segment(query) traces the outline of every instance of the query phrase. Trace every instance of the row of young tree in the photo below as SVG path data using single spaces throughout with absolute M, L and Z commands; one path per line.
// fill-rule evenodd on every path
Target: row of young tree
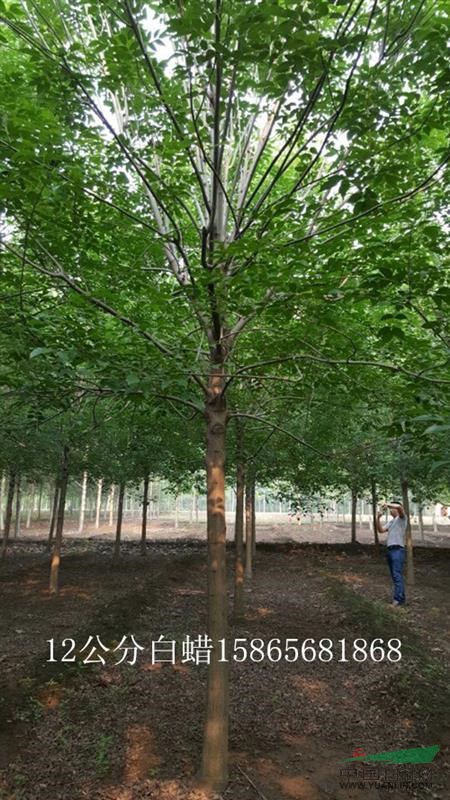
M 448 213 L 448 15 L 445 3 L 362 0 L 341 5 L 331 2 L 198 0 L 124 0 L 115 5 L 41 0 L 32 4 L 1 3 L 0 87 L 3 105 L 0 136 L 2 232 L 1 390 L 2 468 L 20 475 L 57 475 L 59 494 L 51 579 L 56 587 L 68 477 L 84 472 L 119 486 L 155 474 L 177 483 L 206 468 L 208 567 L 208 633 L 214 643 L 227 637 L 225 477 L 236 482 L 240 520 L 244 486 L 282 480 L 306 497 L 344 482 L 355 493 L 411 488 L 422 502 L 448 486 L 448 322 L 445 311 L 450 297 L 446 217 Z M 202 771 L 204 781 L 218 790 L 226 784 L 228 727 L 227 665 L 215 648 L 209 669 Z M 241 521 L 236 524 L 236 594 L 241 593 L 243 566 Z

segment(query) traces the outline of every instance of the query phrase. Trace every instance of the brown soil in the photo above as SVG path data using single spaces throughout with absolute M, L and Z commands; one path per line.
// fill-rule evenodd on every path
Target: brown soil
M 205 546 L 199 541 L 149 543 L 147 558 L 139 557 L 137 543 L 125 542 L 120 566 L 111 568 L 111 542 L 75 540 L 66 543 L 61 570 L 61 593 L 53 599 L 47 592 L 48 559 L 41 542 L 18 541 L 0 575 L 2 649 L 0 654 L 2 726 L 0 733 L 0 796 L 2 800 L 146 800 L 202 800 L 206 796 L 194 783 L 201 752 L 206 666 L 180 663 L 180 647 L 177 664 L 151 664 L 149 644 L 161 634 L 176 641 L 205 632 Z M 408 592 L 409 605 L 401 611 L 388 607 L 390 588 L 384 556 L 370 547 L 261 544 L 255 560 L 255 576 L 247 592 L 247 616 L 241 624 L 231 623 L 229 639 L 309 639 L 401 638 L 403 657 L 400 663 L 279 662 L 233 663 L 231 669 L 230 781 L 222 800 L 328 800 L 448 797 L 450 731 L 447 663 L 450 653 L 448 585 L 450 550 L 422 547 L 416 551 L 417 586 Z M 438 744 L 442 749 L 433 763 L 433 788 L 389 792 L 369 783 L 363 788 L 341 787 L 343 762 L 359 746 L 369 753 Z M 132 634 L 144 648 L 135 665 L 114 665 L 108 653 L 106 666 L 48 662 L 48 639 L 54 637 L 59 655 L 63 638 L 75 639 L 77 656 L 90 635 L 98 635 L 105 646 L 113 649 L 125 634 Z M 230 548 L 230 588 L 233 555 Z

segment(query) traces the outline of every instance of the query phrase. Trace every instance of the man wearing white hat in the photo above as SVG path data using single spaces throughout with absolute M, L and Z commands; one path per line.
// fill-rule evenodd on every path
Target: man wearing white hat
M 408 521 L 403 506 L 398 500 L 394 502 L 385 504 L 377 514 L 377 528 L 379 533 L 387 533 L 387 559 L 393 583 L 393 597 L 392 606 L 399 606 L 404 605 L 406 601 L 403 574 L 405 559 L 405 541 L 407 525 Z M 382 515 L 386 509 L 389 509 L 392 518 L 384 526 L 381 520 Z

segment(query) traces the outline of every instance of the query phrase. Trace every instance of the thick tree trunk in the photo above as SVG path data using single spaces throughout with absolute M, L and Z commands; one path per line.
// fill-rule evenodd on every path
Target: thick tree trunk
M 375 546 L 379 549 L 379 538 L 377 524 L 377 497 L 376 484 L 374 479 L 372 477 L 371 482 L 371 488 L 372 510 L 372 520 Z
M 29 529 L 31 525 L 32 514 L 34 509 L 35 493 L 35 485 L 34 481 L 31 485 L 29 494 L 28 503 L 26 523 L 26 529 Z
M 207 681 L 207 706 L 202 758 L 202 779 L 205 784 L 218 792 L 222 791 L 228 780 L 228 664 L 222 660 L 220 641 L 226 642 L 227 629 L 226 527 L 225 508 L 225 447 L 227 416 L 226 403 L 223 393 L 225 383 L 222 368 L 214 368 L 209 378 L 205 412 L 207 427 L 206 467 L 207 475 L 207 529 L 208 551 L 208 634 L 213 646 Z
M 87 471 L 83 471 L 82 487 L 80 504 L 79 521 L 78 532 L 80 535 L 83 531 L 85 517 L 86 505 L 87 487 L 88 475 Z
M 235 534 L 235 580 L 234 603 L 234 618 L 241 619 L 244 615 L 244 503 L 245 481 L 245 472 L 242 464 L 238 463 L 237 467 L 236 484 Z
M 253 560 L 256 554 L 256 490 L 256 482 L 253 478 L 251 486 L 251 529 L 252 551 L 252 563 L 253 565 Z
M 59 572 L 61 556 L 61 551 L 64 523 L 66 497 L 68 480 L 68 466 L 69 448 L 65 445 L 63 453 L 63 457 L 59 487 L 59 495 L 55 539 L 53 549 L 50 572 L 50 583 L 49 588 L 51 594 L 57 594 L 59 586 Z
M 59 491 L 60 485 L 58 476 L 55 480 L 55 484 L 53 502 L 51 512 L 49 532 L 47 546 L 48 549 L 50 549 L 52 545 L 56 522 L 58 510 Z
M 96 500 L 95 521 L 95 528 L 98 529 L 100 525 L 100 513 L 101 507 L 102 491 L 103 479 L 99 479 L 97 485 L 97 496 Z
M 407 516 L 406 541 L 405 540 L 406 548 L 406 580 L 407 584 L 412 586 L 415 582 L 412 532 L 410 514 L 408 490 L 408 484 L 406 478 L 402 476 L 401 483 L 403 504 L 404 510 Z
M 118 506 L 117 509 L 116 532 L 114 548 L 113 555 L 113 562 L 116 563 L 118 562 L 120 555 L 121 534 L 123 515 L 124 502 L 125 490 L 125 484 L 121 482 L 119 485 Z
M 148 497 L 149 495 L 149 477 L 147 474 L 144 479 L 143 501 L 142 510 L 141 542 L 141 555 L 146 556 L 146 543 L 147 521 L 147 517 L 149 501 Z
M 420 502 L 418 505 L 418 517 L 419 531 L 422 544 L 423 543 L 425 543 L 424 527 L 423 514 L 423 506 Z
M 12 516 L 13 505 L 16 477 L 14 472 L 11 472 L 9 477 L 5 513 L 2 548 L 0 557 L 2 561 L 6 556 L 10 532 Z
M 351 543 L 356 545 L 357 541 L 356 537 L 357 509 L 357 490 L 355 486 L 352 486 L 351 493 Z
M 245 488 L 245 579 L 252 579 L 253 567 L 253 554 L 252 531 L 252 506 L 251 485 L 247 480 Z

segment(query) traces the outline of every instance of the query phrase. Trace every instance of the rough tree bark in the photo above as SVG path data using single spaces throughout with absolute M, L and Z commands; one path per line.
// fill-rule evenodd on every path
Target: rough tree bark
M 13 504 L 15 487 L 16 477 L 15 473 L 11 471 L 9 478 L 4 522 L 3 539 L 0 557 L 2 561 L 6 556 L 10 532 L 12 516 Z
M 244 503 L 245 481 L 245 471 L 243 466 L 239 461 L 237 465 L 236 482 L 236 498 L 235 521 L 235 576 L 234 599 L 234 615 L 235 619 L 241 619 L 244 615 Z
M 205 413 L 207 428 L 206 461 L 207 485 L 207 532 L 208 548 L 207 583 L 208 605 L 208 633 L 213 647 L 208 673 L 207 686 L 206 718 L 204 731 L 201 776 L 204 784 L 220 792 L 228 781 L 228 664 L 221 659 L 221 641 L 226 642 L 227 630 L 226 526 L 225 509 L 225 447 L 227 416 L 226 400 L 223 392 L 225 384 L 222 366 L 217 366 L 212 369 L 208 379 Z
M 59 485 L 59 495 L 55 539 L 53 549 L 50 572 L 50 581 L 49 588 L 51 594 L 57 594 L 59 587 L 59 572 L 61 556 L 61 551 L 64 523 L 65 508 L 69 469 L 69 450 L 68 446 L 64 446 Z
M 406 578 L 407 584 L 412 586 L 415 582 L 412 531 L 411 524 L 409 503 L 408 486 L 407 479 L 403 476 L 401 479 L 402 497 L 404 510 L 407 516 L 406 541 L 405 539 L 406 549 Z
M 121 482 L 119 485 L 118 506 L 117 509 L 116 532 L 113 554 L 113 562 L 116 563 L 118 562 L 120 555 L 121 532 L 122 526 L 123 513 L 125 490 L 125 483 Z
M 147 474 L 144 479 L 143 499 L 142 510 L 141 540 L 141 555 L 146 556 L 146 543 L 147 521 L 147 517 L 149 501 L 149 477 Z

